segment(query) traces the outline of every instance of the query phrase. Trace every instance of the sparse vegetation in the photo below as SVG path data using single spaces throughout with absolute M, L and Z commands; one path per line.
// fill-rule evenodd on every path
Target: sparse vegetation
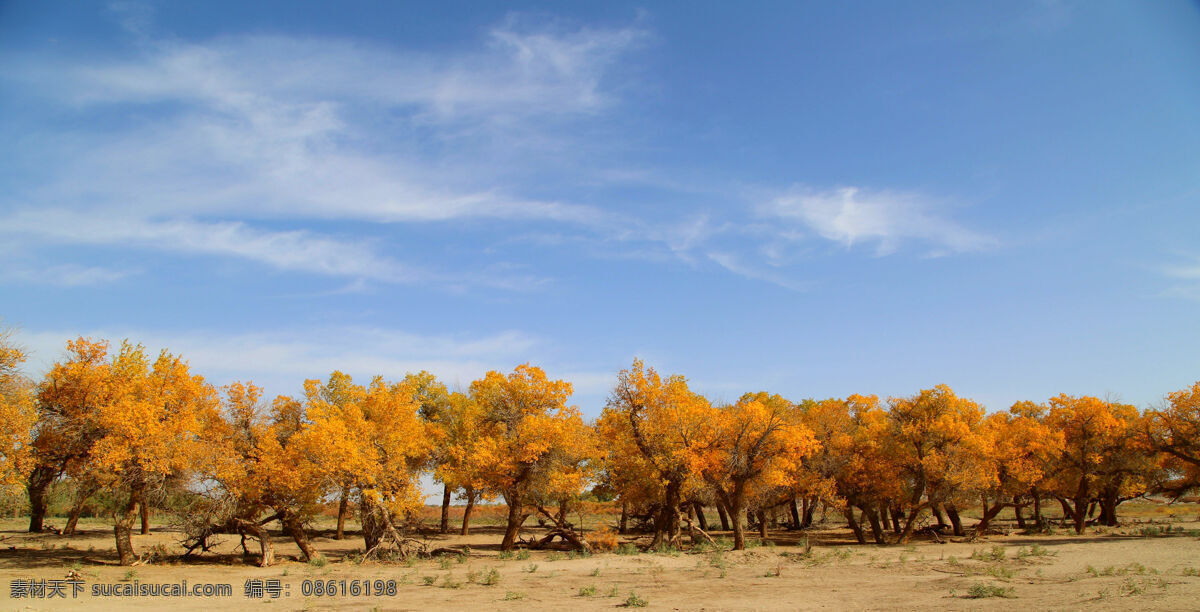
M 1003 587 L 981 583 L 977 583 L 970 587 L 965 597 L 970 599 L 993 598 L 1011 598 L 1015 597 L 1014 589 L 1010 587 Z
M 988 562 L 1002 561 L 1006 558 L 1005 547 L 998 545 L 993 545 L 990 550 L 977 549 L 973 551 L 970 557 L 970 559 Z
M 630 608 L 639 608 L 648 606 L 648 601 L 641 597 L 635 592 L 631 591 L 625 601 L 623 605 Z

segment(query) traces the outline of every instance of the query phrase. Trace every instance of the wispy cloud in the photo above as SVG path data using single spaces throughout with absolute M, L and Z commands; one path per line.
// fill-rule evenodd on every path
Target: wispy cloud
M 39 266 L 24 266 L 11 262 L 6 264 L 0 273 L 0 277 L 7 280 L 27 283 L 68 287 L 94 286 L 114 282 L 129 276 L 135 272 L 128 270 L 121 270 L 100 266 L 85 266 L 74 264 Z
M 1175 278 L 1191 280 L 1200 280 L 1200 257 L 1192 257 L 1192 261 L 1180 264 L 1174 264 L 1163 267 L 1163 272 L 1168 276 Z
M 611 68 L 644 37 L 637 27 L 613 29 L 538 27 L 513 18 L 489 30 L 481 47 L 436 55 L 345 40 L 278 36 L 237 36 L 194 42 L 145 37 L 148 16 L 139 12 L 133 32 L 143 41 L 134 57 L 55 60 L 43 57 L 3 61 L 7 81 L 20 86 L 22 95 L 39 98 L 81 118 L 137 117 L 118 126 L 120 137 L 114 139 L 110 127 L 40 140 L 46 149 L 38 152 L 56 171 L 0 199 L 0 208 L 10 211 L 3 234 L 25 233 L 63 243 L 129 245 L 194 254 L 226 255 L 260 261 L 278 269 L 395 282 L 437 278 L 437 274 L 381 255 L 372 247 L 311 231 L 262 230 L 259 221 L 351 220 L 379 224 L 439 222 L 466 219 L 542 221 L 612 232 L 623 221 L 597 207 L 521 196 L 501 175 L 523 139 L 539 141 L 550 119 L 593 116 L 615 102 L 603 86 Z M 540 280 L 484 278 L 483 283 L 504 287 L 529 287 Z M 488 142 L 499 134 L 510 136 L 504 157 L 489 149 Z M 466 274 L 454 282 L 474 282 Z
M 1171 285 L 1161 292 L 1161 297 L 1180 298 L 1195 301 L 1200 301 L 1200 256 L 1179 255 L 1175 263 L 1159 267 L 1159 273 L 1173 280 Z
M 306 231 L 263 231 L 252 228 L 241 222 L 200 222 L 185 220 L 152 221 L 134 217 L 126 218 L 59 210 L 32 211 L 26 210 L 0 218 L 0 235 L 16 236 L 31 235 L 44 241 L 77 244 L 153 248 L 180 252 L 232 256 L 255 261 L 283 270 L 393 282 L 408 282 L 424 279 L 424 272 L 416 271 L 393 259 L 380 255 L 365 244 L 318 236 Z
M 895 252 L 906 242 L 917 242 L 929 249 L 928 254 L 937 255 L 983 250 L 997 245 L 997 239 L 969 229 L 946 217 L 944 211 L 931 199 L 920 195 L 883 191 L 871 191 L 853 187 L 822 191 L 801 187 L 796 187 L 760 206 L 759 212 L 764 216 L 803 227 L 823 238 L 840 243 L 848 248 L 864 243 L 875 243 L 877 255 L 886 255 Z
M 708 258 L 730 272 L 752 279 L 763 281 L 794 291 L 800 291 L 806 288 L 804 283 L 788 278 L 779 272 L 747 263 L 735 254 L 722 252 L 711 252 L 707 254 Z
M 506 155 L 512 156 L 520 141 L 546 129 L 547 118 L 597 113 L 613 102 L 600 85 L 605 74 L 642 37 L 639 29 L 546 30 L 526 27 L 515 19 L 491 30 L 485 49 L 436 56 L 336 39 L 259 36 L 222 38 L 199 43 L 153 41 L 137 58 L 60 63 L 38 57 L 6 66 L 29 95 L 41 95 L 87 114 L 113 107 L 143 109 L 142 121 L 125 129 L 120 140 L 103 134 L 61 168 L 55 185 L 39 192 L 58 203 L 84 199 L 129 210 L 231 212 L 247 215 L 363 219 L 373 221 L 435 221 L 469 217 L 537 219 L 586 223 L 603 222 L 604 212 L 585 206 L 511 196 L 498 187 L 494 171 L 482 170 L 503 161 L 447 153 L 428 143 L 450 138 L 459 149 L 484 148 L 488 139 L 463 141 L 463 135 L 484 125 L 505 131 Z

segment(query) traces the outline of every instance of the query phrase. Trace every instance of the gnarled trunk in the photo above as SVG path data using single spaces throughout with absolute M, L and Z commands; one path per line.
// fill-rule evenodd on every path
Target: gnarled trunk
M 964 534 L 960 516 L 955 506 L 951 504 L 947 504 L 943 506 L 953 529 L 953 534 L 956 536 L 963 536 Z
M 854 507 L 847 505 L 843 512 L 843 514 L 858 543 L 865 544 L 866 542 L 862 529 L 855 517 Z
M 133 525 L 138 516 L 138 510 L 142 499 L 143 493 L 140 488 L 135 488 L 131 493 L 123 509 L 115 510 L 114 515 L 114 531 L 116 548 L 120 565 L 125 566 L 132 565 L 136 560 L 133 550 L 131 538 Z
M 673 545 L 677 544 L 680 531 L 680 510 L 682 482 L 673 480 L 666 483 L 664 504 L 660 507 L 655 519 L 655 535 L 649 547 L 654 548 L 664 545 Z
M 994 505 L 989 505 L 986 496 L 982 500 L 983 515 L 975 528 L 976 534 L 982 534 L 988 529 L 991 520 L 995 518 L 1003 509 L 1005 505 L 1001 499 L 997 499 Z M 1019 515 L 1019 506 L 1016 509 Z
M 522 526 L 527 517 L 523 512 L 523 503 L 520 494 L 515 491 L 511 491 L 505 494 L 505 498 L 508 505 L 508 515 L 505 534 L 501 544 L 501 551 L 508 551 L 514 548 Z
M 917 520 L 922 510 L 927 507 L 927 503 L 921 503 L 914 506 L 907 517 L 903 528 L 898 539 L 899 542 L 906 542 L 910 540 Z
M 343 487 L 339 501 L 336 532 L 334 538 L 336 540 L 342 540 L 344 536 L 346 518 L 349 511 L 349 487 Z
M 466 488 L 466 503 L 463 516 L 460 534 L 464 536 L 469 535 L 469 526 L 470 520 L 476 501 L 476 494 L 473 488 Z
M 1117 513 L 1117 506 L 1123 501 L 1120 497 L 1118 488 L 1110 487 L 1103 491 L 1099 500 L 1100 511 L 1100 515 L 1099 519 L 1101 524 L 1107 526 L 1118 526 Z
M 726 505 L 720 500 L 718 500 L 716 506 L 718 513 L 718 515 L 723 531 L 730 531 L 730 524 Z
M 885 544 L 884 534 L 880 519 L 877 510 L 869 505 L 859 506 L 862 511 L 862 515 L 868 519 L 872 532 L 872 536 L 876 544 Z
M 301 552 L 302 557 L 304 561 L 309 561 L 318 557 L 319 553 L 313 548 L 309 540 L 302 521 L 299 516 L 290 511 L 281 514 L 280 520 L 283 531 L 294 540 Z
M 268 567 L 274 563 L 274 554 L 273 545 L 268 531 L 265 526 L 259 524 L 252 520 L 239 520 L 235 521 L 242 533 L 248 533 L 258 541 L 260 549 L 259 567 Z M 245 548 L 244 534 L 243 537 L 243 550 L 247 552 Z
M 444 484 L 443 496 L 442 500 L 440 521 L 439 528 L 439 533 L 444 534 L 449 533 L 449 510 L 452 494 L 452 490 L 449 484 Z
M 364 551 L 371 551 L 376 548 L 382 539 L 385 526 L 375 512 L 375 505 L 366 494 L 362 494 L 360 501 L 360 516 L 361 530 L 364 540 Z
M 760 509 L 757 514 L 758 525 L 760 538 L 764 540 L 768 537 L 768 525 L 767 514 L 765 510 Z
M 698 524 L 700 529 L 707 532 L 708 528 L 708 523 L 704 511 L 704 506 L 698 501 L 692 502 Z
M 803 510 L 803 518 L 801 526 L 803 528 L 807 528 L 812 526 L 814 513 L 820 500 L 814 497 L 815 498 L 806 498 L 805 502 L 805 506 Z
M 149 520 L 150 512 L 148 504 L 144 498 L 143 498 L 139 504 L 139 510 L 141 522 L 141 535 L 147 535 L 150 533 Z
M 743 483 L 735 483 L 732 495 L 728 502 L 729 508 L 729 512 L 732 523 L 734 538 L 734 550 L 744 550 L 745 546 L 745 530 L 743 524 L 745 497 L 745 489 Z
M 943 514 L 940 508 L 936 505 L 931 507 L 931 511 L 933 514 L 937 522 L 939 528 L 943 528 L 947 525 Z
M 28 531 L 32 533 L 40 533 L 43 529 L 44 518 L 47 510 L 47 501 L 45 495 L 48 488 L 61 473 L 61 469 L 49 466 L 38 466 L 31 473 L 26 487 L 30 504 L 30 520 Z
M 798 505 L 797 497 L 793 495 L 789 501 L 789 509 L 791 517 L 791 529 L 798 530 L 802 528 L 800 512 Z
M 86 502 L 98 489 L 98 487 L 92 486 L 77 489 L 75 500 L 69 513 L 67 523 L 63 531 L 63 535 L 75 535 L 77 528 L 77 524 Z

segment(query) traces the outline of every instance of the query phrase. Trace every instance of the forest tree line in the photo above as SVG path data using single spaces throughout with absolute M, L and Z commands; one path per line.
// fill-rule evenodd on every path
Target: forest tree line
M 447 532 L 451 495 L 466 502 L 460 532 L 467 534 L 475 504 L 498 501 L 508 508 L 501 550 L 521 545 L 520 531 L 532 515 L 550 527 L 535 547 L 557 537 L 580 549 L 591 545 L 569 520 L 569 510 L 587 495 L 613 500 L 622 507 L 621 531 L 632 518 L 653 533 L 652 547 L 682 545 L 684 537 L 708 538 L 704 507 L 715 507 L 724 529 L 733 531 L 734 549 L 743 549 L 751 521 L 766 536 L 769 509 L 788 508 L 793 528 L 807 528 L 818 505 L 839 510 L 860 542 L 906 541 L 927 515 L 963 535 L 962 508 L 979 508 L 982 517 L 971 529 L 983 533 L 1002 510 L 1012 508 L 1022 525 L 1045 526 L 1044 505 L 1054 504 L 1077 534 L 1095 522 L 1115 526 L 1119 504 L 1150 493 L 1176 498 L 1200 486 L 1200 384 L 1168 394 L 1161 407 L 1145 409 L 1096 397 L 1059 395 L 1044 402 L 1023 401 L 994 414 L 942 384 L 902 398 L 865 395 L 795 402 L 768 392 L 747 393 L 733 403 L 715 403 L 692 391 L 683 375 L 663 376 L 638 360 L 620 373 L 602 414 L 591 424 L 568 402 L 573 386 L 527 363 L 507 373 L 493 371 L 455 392 L 425 371 L 394 382 L 377 376 L 364 385 L 337 371 L 324 380 L 306 380 L 301 396 L 266 397 L 249 381 L 215 387 L 169 351 L 151 357 L 141 345 L 81 339 L 68 342 L 66 356 L 37 381 L 21 374 L 25 352 L 0 333 L 0 480 L 27 491 L 31 531 L 42 531 L 50 486 L 69 480 L 75 494 L 65 531 L 72 532 L 85 502 L 103 490 L 121 564 L 137 561 L 131 538 L 140 517 L 144 532 L 150 508 L 176 516 L 190 550 L 206 550 L 215 534 L 237 534 L 256 542 L 263 567 L 275 559 L 267 527 L 273 523 L 296 542 L 305 560 L 319 555 L 310 542 L 311 523 L 331 501 L 338 504 L 337 538 L 344 537 L 347 518 L 358 517 L 366 556 L 405 552 L 415 515 L 425 504 L 419 479 L 429 473 L 444 487 L 440 531 Z

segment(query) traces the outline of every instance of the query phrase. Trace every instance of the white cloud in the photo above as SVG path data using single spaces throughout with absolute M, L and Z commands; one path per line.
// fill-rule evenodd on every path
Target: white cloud
M 763 281 L 794 291 L 800 291 L 806 289 L 804 284 L 789 278 L 777 272 L 745 263 L 742 259 L 732 253 L 720 252 L 711 252 L 707 254 L 710 259 L 725 269 L 736 274 L 752 279 Z
M 379 254 L 372 247 L 303 231 L 256 230 L 256 221 L 286 218 L 289 222 L 348 220 L 382 224 L 478 219 L 538 220 L 612 232 L 623 221 L 591 206 L 513 196 L 502 178 L 506 164 L 520 166 L 518 140 L 540 138 L 551 118 L 587 117 L 613 104 L 602 83 L 620 56 L 636 46 L 643 33 L 635 29 L 537 29 L 511 19 L 487 33 L 485 47 L 437 55 L 345 40 L 278 36 L 224 37 L 198 43 L 144 38 L 135 58 L 60 61 L 38 58 L 6 62 L 7 78 L 20 84 L 23 95 L 42 97 L 83 118 L 124 110 L 119 130 L 78 131 L 40 140 L 46 149 L 37 153 L 55 172 L 0 199 L 0 208 L 10 211 L 3 233 L 25 232 L 62 243 L 130 245 L 196 254 L 230 255 L 261 261 L 279 269 L 387 281 L 406 281 L 437 277 Z M 535 287 L 542 279 L 457 276 L 453 282 L 509 287 Z M 486 145 L 492 137 L 505 142 L 499 153 Z
M 423 280 L 425 273 L 412 270 L 399 262 L 380 255 L 360 242 L 341 241 L 303 231 L 263 231 L 254 229 L 241 222 L 208 223 L 185 220 L 151 221 L 139 218 L 124 218 L 59 210 L 24 210 L 0 219 L 0 235 L 31 235 L 47 241 L 77 244 L 153 248 L 180 252 L 232 256 L 252 260 L 283 270 L 393 282 Z
M 761 206 L 759 212 L 764 216 L 800 224 L 823 238 L 841 243 L 848 248 L 866 242 L 875 242 L 877 254 L 884 255 L 894 252 L 905 242 L 914 241 L 928 245 L 931 255 L 983 250 L 997 245 L 995 239 L 967 228 L 945 217 L 934 202 L 922 196 L 883 191 L 876 192 L 850 187 L 827 191 L 819 191 L 797 187 Z
M 484 179 L 495 176 L 483 169 L 504 161 L 455 155 L 452 161 L 420 144 L 423 129 L 437 138 L 460 138 L 468 124 L 502 125 L 528 134 L 540 131 L 547 116 L 590 114 L 609 104 L 600 86 L 603 75 L 641 37 L 638 30 L 525 31 L 514 22 L 492 30 L 489 51 L 433 56 L 339 40 L 269 36 L 223 38 L 198 44 L 159 41 L 132 60 L 59 65 L 40 60 L 13 69 L 32 91 L 69 103 L 82 114 L 113 106 L 149 111 L 117 140 L 107 135 L 69 149 L 89 151 L 65 160 L 55 184 L 38 192 L 57 205 L 73 202 L 160 213 L 184 211 L 269 216 L 363 219 L 373 221 L 436 221 L 467 217 L 542 219 L 589 224 L 604 221 L 605 214 L 590 207 L 509 196 Z M 512 156 L 516 138 L 505 138 L 505 154 Z
M 1176 278 L 1193 280 L 1200 279 L 1200 257 L 1196 257 L 1190 263 L 1170 265 L 1163 268 L 1163 272 L 1168 276 Z
M 91 286 L 116 282 L 134 273 L 128 270 L 120 270 L 99 266 L 85 266 L 74 264 L 68 264 L 44 266 L 23 266 L 9 262 L 0 273 L 0 278 L 19 282 L 67 287 Z

